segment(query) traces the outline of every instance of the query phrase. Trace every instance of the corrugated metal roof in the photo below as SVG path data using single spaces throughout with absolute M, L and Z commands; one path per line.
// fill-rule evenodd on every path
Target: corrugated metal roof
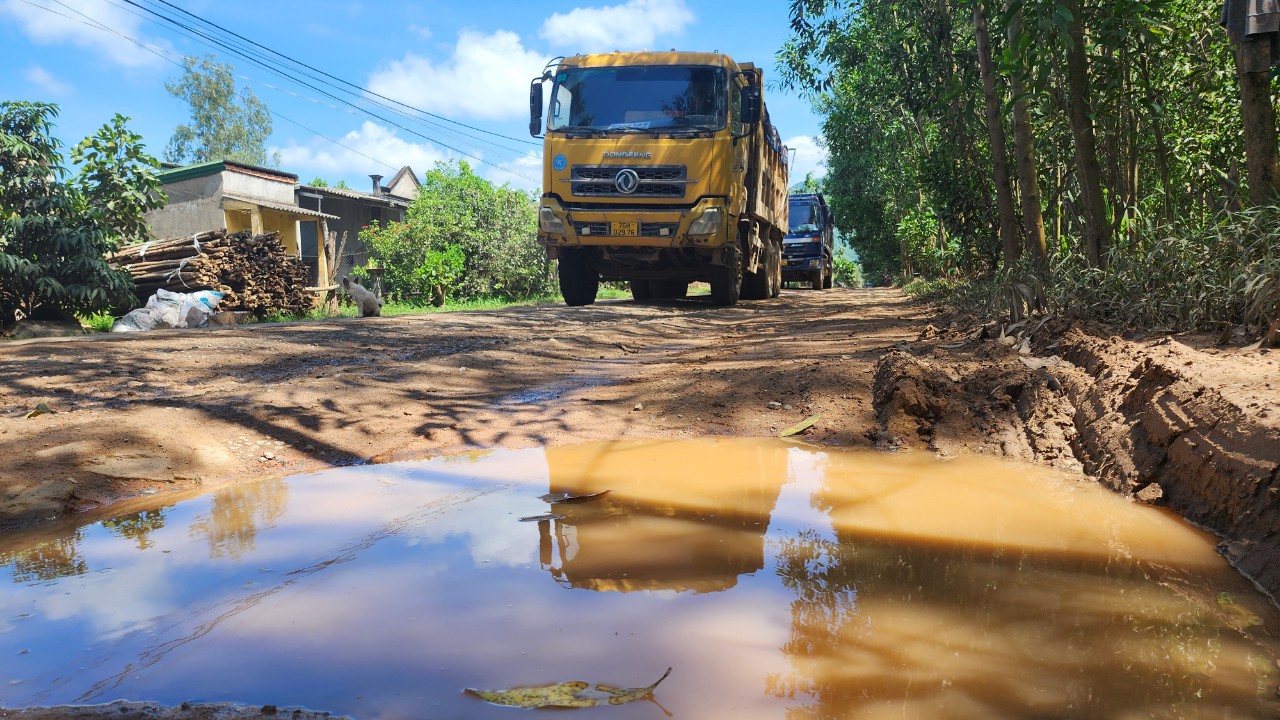
M 408 206 L 411 200 L 392 195 L 375 195 L 358 191 L 329 187 L 320 187 L 305 185 L 300 185 L 298 189 L 318 192 L 352 199 L 379 202 L 392 206 Z
M 233 193 L 224 193 L 222 199 L 254 205 L 282 212 L 308 217 L 332 220 L 339 220 L 339 216 L 332 215 L 287 204 Z

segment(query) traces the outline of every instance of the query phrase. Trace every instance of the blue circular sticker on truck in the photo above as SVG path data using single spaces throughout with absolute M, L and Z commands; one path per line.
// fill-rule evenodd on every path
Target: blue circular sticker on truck
M 562 171 L 566 169 L 567 165 L 567 157 L 563 154 L 556 154 L 553 159 L 553 166 L 555 170 Z

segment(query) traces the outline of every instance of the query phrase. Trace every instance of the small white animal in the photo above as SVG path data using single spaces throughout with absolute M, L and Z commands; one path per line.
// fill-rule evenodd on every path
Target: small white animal
M 384 300 L 362 286 L 344 277 L 342 282 L 344 290 L 348 293 L 355 303 L 358 309 L 360 317 L 380 316 L 381 308 L 384 304 Z

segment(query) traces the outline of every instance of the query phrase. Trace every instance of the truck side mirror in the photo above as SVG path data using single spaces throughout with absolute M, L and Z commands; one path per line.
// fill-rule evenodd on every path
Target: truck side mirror
M 761 98 L 760 89 L 755 86 L 746 86 L 741 89 L 741 121 L 743 125 L 750 125 L 759 121 L 761 112 Z
M 531 82 L 529 99 L 530 111 L 530 120 L 529 129 L 531 136 L 537 137 L 541 134 L 542 128 L 543 86 L 541 77 Z

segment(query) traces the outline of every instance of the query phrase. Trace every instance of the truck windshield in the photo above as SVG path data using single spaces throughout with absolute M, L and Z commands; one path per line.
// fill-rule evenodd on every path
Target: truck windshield
M 822 215 L 820 206 L 808 203 L 794 203 L 789 206 L 789 234 L 820 232 L 823 228 L 822 223 Z
M 630 131 L 687 127 L 719 131 L 725 126 L 728 112 L 727 74 L 723 68 L 703 66 L 635 66 L 627 67 L 567 68 L 557 73 L 549 110 L 551 130 Z

